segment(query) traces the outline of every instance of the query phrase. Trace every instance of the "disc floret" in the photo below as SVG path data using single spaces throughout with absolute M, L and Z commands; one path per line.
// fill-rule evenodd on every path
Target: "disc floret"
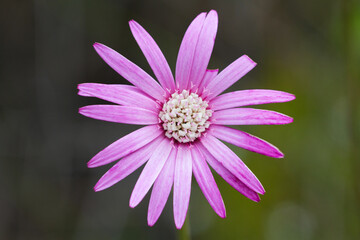
M 184 90 L 180 93 L 176 92 L 172 94 L 168 101 L 164 103 L 163 107 L 159 114 L 159 118 L 161 119 L 162 125 L 165 131 L 165 135 L 169 138 L 173 138 L 182 143 L 192 142 L 203 134 L 210 125 L 209 119 L 212 115 L 213 111 L 208 108 L 208 102 L 203 100 L 195 93 L 190 93 L 186 90 Z

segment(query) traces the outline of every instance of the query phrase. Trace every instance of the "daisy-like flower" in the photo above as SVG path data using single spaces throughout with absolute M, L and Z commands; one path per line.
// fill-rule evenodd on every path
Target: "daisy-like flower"
M 100 43 L 95 43 L 94 48 L 106 63 L 133 85 L 86 83 L 78 85 L 79 95 L 98 98 L 114 103 L 110 105 L 93 105 L 82 107 L 79 111 L 82 115 L 101 120 L 126 124 L 147 125 L 119 139 L 94 156 L 88 163 L 88 167 L 92 168 L 119 161 L 105 173 L 94 187 L 95 191 L 101 191 L 117 183 L 146 163 L 137 181 L 130 198 L 130 207 L 136 207 L 152 187 L 148 211 L 148 226 L 154 225 L 161 214 L 172 188 L 173 190 L 173 207 L 175 224 L 178 229 L 182 227 L 187 213 L 193 174 L 207 200 L 216 213 L 223 219 L 226 215 L 224 203 L 211 171 L 209 165 L 229 184 L 246 197 L 256 202 L 260 201 L 258 194 L 264 194 L 265 190 L 257 178 L 235 153 L 230 150 L 222 141 L 225 141 L 236 146 L 271 157 L 280 158 L 284 155 L 274 146 L 263 140 L 242 131 L 227 127 L 222 125 L 248 125 L 287 124 L 293 121 L 291 117 L 272 111 L 241 107 L 252 105 L 290 101 L 296 98 L 292 94 L 271 90 L 246 90 L 220 94 L 255 67 L 256 63 L 244 54 L 220 72 L 207 69 L 214 44 L 218 23 L 217 12 L 213 10 L 208 13 L 201 13 L 192 21 L 185 34 L 180 47 L 176 64 L 175 79 L 163 54 L 151 36 L 134 19 L 129 22 L 131 31 L 154 73 L 158 82 L 139 67 L 112 49 Z

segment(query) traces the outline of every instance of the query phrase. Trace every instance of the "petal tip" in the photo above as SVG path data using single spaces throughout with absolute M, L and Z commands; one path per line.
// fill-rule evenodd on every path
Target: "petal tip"
M 94 192 L 98 192 L 102 190 L 104 189 L 100 189 L 102 188 L 97 184 L 93 187 Z
M 295 120 L 291 117 L 288 117 L 287 121 L 289 121 L 286 123 L 293 123 L 294 121 Z
M 264 195 L 266 191 L 265 190 L 264 188 L 260 182 L 260 180 L 256 185 L 256 186 L 253 190 L 259 194 Z
M 90 168 L 95 168 L 96 167 L 93 161 L 90 160 L 87 164 L 87 167 Z
M 269 157 L 278 158 L 284 158 L 284 154 L 277 148 L 274 147 L 274 151 L 272 155 Z
M 250 200 L 253 200 L 255 202 L 260 202 L 261 200 L 260 196 L 257 194 L 256 193 L 256 197 Z
M 276 123 L 274 124 L 280 125 L 285 124 L 289 124 L 294 122 L 294 119 L 291 117 L 287 115 L 283 114 L 280 114 L 282 115 L 279 115 L 279 121 Z
M 147 222 L 149 227 L 153 227 L 157 221 L 158 220 L 152 217 L 148 214 Z
M 87 167 L 90 168 L 95 168 L 101 166 L 101 164 L 99 164 L 99 159 L 95 156 L 87 162 Z
M 85 105 L 84 107 L 80 107 L 78 110 L 78 113 L 82 115 L 87 117 L 87 111 L 86 113 L 87 108 Z
M 183 226 L 183 224 L 179 224 L 175 223 L 176 228 L 177 230 L 181 230 L 182 226 Z
M 130 199 L 129 206 L 130 208 L 134 208 L 138 205 L 136 204 L 131 200 L 133 199 Z
M 219 215 L 219 217 L 223 219 L 226 218 L 226 211 L 222 211 Z
M 138 196 L 137 197 L 134 193 L 134 189 L 133 192 L 130 197 L 129 203 L 129 207 L 131 208 L 135 208 L 141 201 L 143 199 L 139 199 Z
M 256 62 L 251 59 L 248 55 L 243 55 L 242 57 L 246 58 L 248 60 L 252 63 L 253 66 L 256 66 L 258 64 Z
M 295 100 L 296 98 L 297 97 L 293 94 L 289 93 L 289 101 Z
M 110 47 L 108 47 L 103 44 L 97 42 L 96 41 L 93 45 L 94 48 L 97 53 L 101 56 L 103 55 L 101 54 L 105 51 L 106 53 L 106 50 L 113 50 L 108 48 Z
M 179 230 L 182 228 L 185 222 L 186 218 L 186 215 L 185 217 L 183 216 L 184 217 L 177 216 L 175 215 L 174 217 L 175 227 Z
M 86 90 L 88 89 L 85 87 L 89 85 L 89 83 L 81 83 L 77 85 L 78 93 L 79 96 L 83 96 L 88 97 L 92 95 L 88 94 Z
M 80 90 L 81 90 L 81 89 L 85 83 L 81 83 L 77 85 L 77 89 Z
M 211 14 L 215 14 L 217 18 L 218 14 L 217 11 L 213 9 L 211 9 L 208 14 L 208 15 Z
M 206 17 L 207 13 L 208 12 L 202 12 L 197 16 L 205 15 Z
M 93 46 L 95 49 L 101 46 L 103 44 L 96 42 L 92 44 L 94 45 Z
M 128 20 L 130 21 L 128 22 L 130 26 L 130 28 L 137 24 L 137 23 L 134 19 L 130 19 L 132 20 Z

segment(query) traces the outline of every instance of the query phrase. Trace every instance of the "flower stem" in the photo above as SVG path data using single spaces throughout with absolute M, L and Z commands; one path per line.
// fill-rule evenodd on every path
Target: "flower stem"
M 189 217 L 187 216 L 184 224 L 181 230 L 178 231 L 178 239 L 181 240 L 191 240 L 190 225 Z
M 360 200 L 360 188 L 358 170 L 360 166 L 359 160 L 360 152 L 358 145 L 360 137 L 360 132 L 357 126 L 360 114 L 359 111 L 359 97 L 357 89 L 359 88 L 358 80 L 360 76 L 360 72 L 358 66 L 358 57 L 355 50 L 356 38 L 355 31 L 356 27 L 354 14 L 356 14 L 356 1 L 347 0 L 342 2 L 343 24 L 343 34 L 344 40 L 343 44 L 344 48 L 344 62 L 345 78 L 347 82 L 348 110 L 348 123 L 347 123 L 349 135 L 350 145 L 349 157 L 351 170 L 349 176 L 349 185 L 352 188 L 347 191 L 348 193 L 345 207 L 348 212 L 347 219 L 349 219 L 345 231 L 349 235 L 344 237 L 348 237 L 359 238 L 360 234 L 360 229 L 353 224 L 360 221 L 360 209 L 357 204 Z M 353 201 L 353 205 L 349 205 L 349 199 Z

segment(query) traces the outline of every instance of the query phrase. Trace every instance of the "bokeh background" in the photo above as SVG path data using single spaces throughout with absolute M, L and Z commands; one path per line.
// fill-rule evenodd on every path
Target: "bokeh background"
M 14 0 L 1 2 L 0 13 L 0 239 L 104 239 L 176 239 L 178 232 L 174 227 L 171 200 L 157 223 L 152 229 L 146 223 L 148 196 L 135 210 L 128 207 L 129 197 L 141 169 L 110 189 L 97 193 L 91 189 L 109 166 L 89 170 L 85 164 L 92 156 L 112 142 L 136 128 L 131 126 L 99 121 L 83 117 L 77 113 L 79 107 L 102 101 L 77 96 L 77 84 L 84 82 L 125 83 L 124 79 L 105 64 L 92 48 L 92 42 L 101 42 L 115 49 L 150 73 L 152 72 L 129 30 L 128 21 L 134 19 L 144 26 L 161 47 L 170 65 L 174 69 L 179 46 L 185 30 L 194 17 L 201 12 L 216 9 L 219 15 L 219 28 L 210 67 L 222 69 L 244 53 L 258 63 L 257 67 L 234 85 L 231 89 L 275 89 L 294 93 L 298 98 L 293 102 L 260 106 L 264 108 L 279 111 L 295 118 L 294 124 L 280 126 L 248 126 L 240 128 L 269 141 L 285 152 L 285 159 L 274 159 L 232 147 L 262 182 L 267 192 L 259 203 L 251 202 L 233 189 L 224 180 L 215 176 L 227 208 L 227 219 L 221 219 L 213 212 L 194 179 L 189 212 L 192 239 L 264 239 L 268 240 L 349 239 L 360 239 L 360 162 L 359 147 L 360 111 L 359 107 L 360 71 L 360 2 L 356 0 L 252 0 L 230 0 L 226 1 L 206 0 L 181 1 L 169 0 L 102 0 Z

